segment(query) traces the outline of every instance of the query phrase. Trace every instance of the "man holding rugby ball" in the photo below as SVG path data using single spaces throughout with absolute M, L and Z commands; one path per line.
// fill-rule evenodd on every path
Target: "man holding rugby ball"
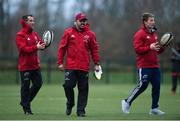
M 142 25 L 140 29 L 135 33 L 134 38 L 134 42 L 133 40 L 134 47 L 136 54 L 137 66 L 139 78 L 139 82 L 138 84 L 129 96 L 129 97 L 123 100 L 122 101 L 122 109 L 123 113 L 129 114 L 130 107 L 132 103 L 141 93 L 145 91 L 145 89 L 148 87 L 149 81 L 152 85 L 152 103 L 151 108 L 149 114 L 162 115 L 166 113 L 162 111 L 159 108 L 159 103 L 158 105 L 160 94 L 160 79 L 161 81 L 160 72 L 158 55 L 164 51 L 164 47 L 159 44 L 158 41 L 158 37 L 156 33 L 155 22 L 154 15 L 150 13 L 144 13 L 142 16 Z

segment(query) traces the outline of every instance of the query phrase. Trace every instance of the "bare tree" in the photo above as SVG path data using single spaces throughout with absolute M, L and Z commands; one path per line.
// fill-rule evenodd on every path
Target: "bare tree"
M 180 0 L 156 0 L 158 1 L 150 0 L 97 0 L 91 0 L 87 1 L 81 0 L 74 0 L 73 4 L 70 9 L 65 8 L 65 6 L 68 2 L 65 0 L 53 1 L 49 0 L 45 0 L 37 1 L 33 4 L 31 4 L 31 1 L 26 0 L 22 0 L 18 3 L 14 5 L 18 8 L 15 14 L 10 14 L 10 0 L 0 0 L 0 17 L 1 15 L 0 24 L 0 42 L 1 40 L 0 49 L 0 54 L 5 56 L 10 55 L 15 52 L 15 43 L 12 47 L 12 40 L 14 43 L 15 35 L 19 28 L 20 28 L 19 23 L 17 27 L 18 21 L 23 14 L 32 13 L 36 16 L 36 29 L 41 36 L 43 31 L 47 29 L 53 30 L 55 34 L 55 40 L 51 46 L 42 54 L 42 56 L 57 57 L 57 49 L 59 42 L 64 30 L 67 26 L 72 25 L 74 20 L 74 14 L 80 11 L 87 12 L 89 18 L 89 22 L 93 31 L 97 34 L 97 39 L 100 44 L 100 49 L 102 60 L 110 59 L 114 61 L 123 60 L 121 59 L 134 60 L 135 54 L 133 48 L 133 35 L 142 24 L 141 20 L 141 16 L 143 12 L 152 12 L 155 16 L 159 35 L 161 36 L 164 32 L 170 31 L 174 33 L 176 41 L 179 41 L 180 36 L 179 32 L 180 20 Z M 169 55 L 169 50 L 161 57 L 164 58 Z M 67 19 L 67 13 L 69 17 Z
M 10 20 L 9 3 L 10 5 L 9 0 L 1 0 L 0 3 L 0 14 L 1 18 L 0 23 L 1 28 L 0 29 L 1 30 L 0 35 L 1 33 L 0 37 L 0 40 L 1 44 L 0 48 L 1 52 L 0 50 L 0 55 L 4 56 L 2 55 L 10 56 L 13 51 L 11 48 L 11 45 L 8 43 L 11 43 L 10 38 L 9 31 L 10 33 L 9 29 L 11 26 Z

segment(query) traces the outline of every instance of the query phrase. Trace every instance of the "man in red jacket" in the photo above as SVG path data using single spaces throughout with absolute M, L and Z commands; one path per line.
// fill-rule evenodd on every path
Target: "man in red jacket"
M 148 87 L 149 81 L 152 85 L 152 103 L 151 108 L 149 114 L 161 115 L 166 114 L 160 110 L 158 102 L 159 102 L 160 90 L 160 74 L 159 63 L 158 54 L 160 54 L 164 49 L 158 42 L 158 38 L 156 32 L 155 24 L 154 15 L 150 13 L 144 13 L 142 16 L 142 20 L 143 24 L 141 28 L 135 33 L 134 40 L 134 47 L 137 57 L 137 64 L 139 79 L 139 83 L 132 92 L 129 97 L 124 100 L 122 100 L 122 111 L 127 114 L 129 113 L 130 107 L 132 103 L 141 93 L 145 91 L 145 89 Z
M 20 72 L 21 80 L 21 101 L 20 103 L 23 109 L 24 113 L 24 114 L 31 115 L 33 114 L 31 110 L 31 103 L 34 98 L 38 92 L 42 84 L 42 80 L 40 68 L 40 63 L 37 52 L 38 50 L 42 50 L 45 49 L 45 43 L 43 43 L 41 39 L 37 33 L 33 31 L 35 22 L 34 19 L 35 18 L 31 15 L 24 15 L 21 20 L 22 29 L 17 33 L 16 38 L 16 43 L 19 53 L 19 59 L 18 68 Z M 32 85 L 30 88 L 31 82 L 29 81 L 32 81 Z
M 75 20 L 74 27 L 69 27 L 69 28 L 65 30 L 64 34 L 60 42 L 58 50 L 58 67 L 61 71 L 65 69 L 65 82 L 63 86 L 65 91 L 65 94 L 67 98 L 66 109 L 66 115 L 70 115 L 73 107 L 74 105 L 74 91 L 73 89 L 76 85 L 77 83 L 78 91 L 77 112 L 77 116 L 84 117 L 85 115 L 85 108 L 87 104 L 88 94 L 88 90 L 89 86 L 88 81 L 88 74 L 90 62 L 90 56 L 92 56 L 93 61 L 95 65 L 95 69 L 99 71 L 99 66 L 98 42 L 97 44 L 95 33 L 90 30 L 89 28 L 87 16 L 83 13 L 80 13 L 76 15 Z M 63 61 L 65 55 L 66 53 L 66 63 L 64 66 Z

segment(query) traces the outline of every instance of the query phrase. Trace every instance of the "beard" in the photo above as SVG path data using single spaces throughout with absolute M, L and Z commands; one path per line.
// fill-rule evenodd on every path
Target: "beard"
M 77 22 L 74 23 L 74 24 L 77 29 L 78 30 L 80 31 L 84 31 L 86 24 L 85 23 L 77 24 Z

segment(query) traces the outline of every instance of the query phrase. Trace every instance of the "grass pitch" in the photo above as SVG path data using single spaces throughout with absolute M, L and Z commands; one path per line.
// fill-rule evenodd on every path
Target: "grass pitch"
M 123 114 L 121 110 L 121 106 L 120 104 L 121 100 L 127 97 L 135 86 L 134 84 L 118 84 L 110 85 L 100 84 L 98 85 L 90 84 L 88 104 L 86 110 L 87 117 L 82 118 L 76 117 L 76 105 L 73 109 L 71 116 L 65 116 L 65 106 L 66 100 L 63 89 L 61 85 L 48 85 L 44 84 L 35 99 L 32 103 L 32 110 L 35 114 L 31 116 L 24 115 L 21 108 L 19 104 L 20 100 L 20 85 L 0 85 L 0 120 L 135 120 L 133 119 L 140 120 L 147 120 L 145 119 L 152 120 L 180 120 L 180 91 L 178 90 L 175 96 L 171 95 L 170 90 L 170 85 L 165 85 L 165 84 L 161 86 L 160 109 L 166 112 L 166 115 L 161 116 L 148 115 L 151 104 L 151 86 L 149 85 L 148 89 L 135 100 L 131 107 L 130 114 Z M 77 98 L 77 89 L 75 89 L 75 94 Z

